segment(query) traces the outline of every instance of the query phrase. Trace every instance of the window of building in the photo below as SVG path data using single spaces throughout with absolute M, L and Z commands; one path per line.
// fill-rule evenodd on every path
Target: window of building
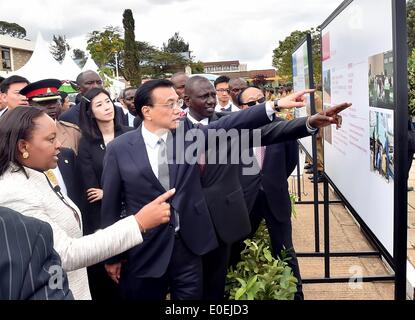
M 9 48 L 1 47 L 1 51 L 2 65 L 3 70 L 11 70 L 11 61 L 10 50 Z

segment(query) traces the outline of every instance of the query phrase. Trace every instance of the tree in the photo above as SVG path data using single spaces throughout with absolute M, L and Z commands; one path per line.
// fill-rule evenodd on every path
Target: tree
M 180 37 L 179 32 L 175 32 L 173 36 L 169 39 L 168 38 L 167 45 L 163 42 L 163 51 L 165 52 L 174 53 L 178 53 L 189 52 L 189 43 L 186 43 L 182 37 Z
M 58 62 L 62 62 L 65 58 L 66 52 L 70 50 L 70 45 L 66 42 L 66 38 L 64 34 L 64 36 L 59 35 L 57 36 L 53 35 L 53 42 L 51 46 L 50 47 L 50 51 L 53 56 Z
M 292 53 L 300 41 L 305 37 L 307 33 L 310 33 L 312 37 L 312 45 L 314 77 L 314 81 L 316 84 L 321 82 L 321 54 L 320 52 L 321 48 L 320 29 L 311 28 L 310 30 L 306 31 L 294 31 L 287 37 L 282 41 L 279 42 L 279 46 L 273 51 L 273 65 L 277 70 L 277 74 L 282 78 L 284 82 L 292 82 Z
M 25 28 L 24 28 L 19 25 L 15 23 L 11 23 L 4 21 L 0 21 L 0 34 L 3 35 L 7 35 L 21 39 L 25 38 L 26 36 L 26 32 Z
M 73 55 L 72 57 L 74 60 L 78 65 L 81 69 L 84 66 L 87 60 L 86 53 L 82 50 L 77 48 L 73 50 Z
M 110 68 L 115 69 L 115 56 L 117 53 L 120 61 L 123 57 L 124 41 L 121 36 L 119 28 L 110 26 L 105 27 L 103 32 L 94 31 L 88 35 L 87 42 L 87 49 L 90 53 L 93 60 L 95 61 L 99 68 L 103 68 L 107 66 L 112 67 Z
M 139 52 L 137 44 L 135 40 L 135 34 L 134 30 L 135 26 L 133 15 L 131 9 L 127 9 L 124 11 L 123 18 L 124 34 L 125 38 L 124 45 L 124 71 L 123 73 L 126 80 L 130 81 L 132 86 L 138 86 L 141 84 L 140 63 Z
M 195 62 L 191 62 L 190 65 L 191 69 L 193 74 L 198 74 L 205 73 L 204 69 L 204 65 L 202 61 L 199 61 Z
M 279 41 L 279 45 L 273 52 L 273 66 L 277 69 L 277 73 L 283 80 L 288 81 L 292 81 L 292 53 L 294 49 L 298 44 L 300 40 L 304 38 L 307 32 L 297 30 L 291 33 L 290 36 L 286 37 L 283 41 Z
M 415 50 L 415 0 L 408 0 L 407 3 L 407 17 L 408 37 L 408 48 L 410 54 L 414 48 Z

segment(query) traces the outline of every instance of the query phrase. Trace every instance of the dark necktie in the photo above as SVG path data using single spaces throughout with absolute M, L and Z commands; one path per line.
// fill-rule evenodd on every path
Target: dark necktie
M 158 162 L 158 177 L 159 181 L 163 187 L 166 191 L 170 189 L 169 172 L 169 170 L 167 158 L 167 150 L 165 140 L 161 139 L 157 142 L 159 143 Z

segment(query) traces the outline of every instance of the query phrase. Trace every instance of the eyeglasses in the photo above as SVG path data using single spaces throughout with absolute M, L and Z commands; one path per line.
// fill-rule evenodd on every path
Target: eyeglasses
M 166 107 L 170 109 L 179 108 L 181 108 L 182 107 L 184 102 L 183 101 L 181 98 L 180 100 L 173 102 L 165 104 L 153 104 L 153 106 L 158 105 Z
M 257 104 L 257 103 L 259 104 L 264 103 L 266 99 L 264 98 L 266 97 L 263 97 L 259 99 L 254 101 L 246 102 L 248 103 L 243 103 L 243 105 L 247 105 L 247 106 L 251 107 Z
M 230 92 L 230 90 L 228 89 L 220 89 L 216 90 L 218 93 L 222 93 L 222 94 L 226 93 L 229 94 Z

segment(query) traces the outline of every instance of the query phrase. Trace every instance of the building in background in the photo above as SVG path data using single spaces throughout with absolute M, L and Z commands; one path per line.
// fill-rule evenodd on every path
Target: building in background
M 7 77 L 8 72 L 12 72 L 17 70 L 26 64 L 32 55 L 35 45 L 32 41 L 24 39 L 20 39 L 4 35 L 0 35 L 0 73 L 3 77 Z

